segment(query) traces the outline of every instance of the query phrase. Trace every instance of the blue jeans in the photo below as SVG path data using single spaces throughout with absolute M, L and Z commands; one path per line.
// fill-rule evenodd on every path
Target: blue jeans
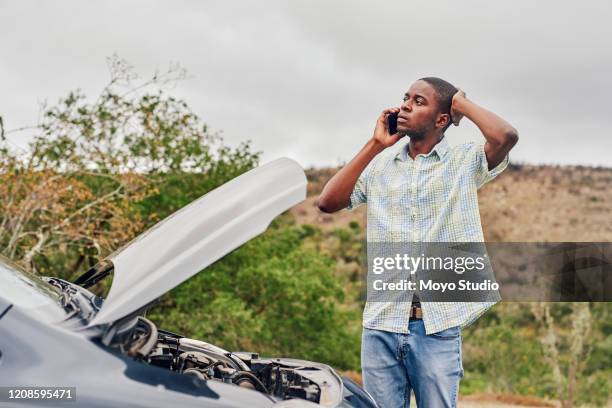
M 459 327 L 453 327 L 437 333 L 426 335 L 423 321 L 419 319 L 409 321 L 409 334 L 395 333 L 364 328 L 362 338 L 362 348 L 361 355 L 363 380 L 365 390 L 370 393 L 380 408 L 410 407 L 410 391 L 414 390 L 418 408 L 429 408 L 456 407 L 460 380 L 463 376 L 461 348 L 461 332 Z

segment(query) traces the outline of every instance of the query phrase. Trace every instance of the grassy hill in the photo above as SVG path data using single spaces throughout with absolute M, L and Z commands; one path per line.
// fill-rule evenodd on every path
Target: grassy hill
M 612 168 L 595 168 L 579 166 L 561 166 L 511 165 L 506 171 L 479 190 L 479 201 L 485 240 L 491 242 L 599 242 L 612 241 Z M 365 205 L 353 211 L 342 211 L 333 215 L 321 213 L 315 206 L 316 198 L 327 181 L 339 168 L 307 169 L 308 181 L 308 199 L 291 210 L 299 223 L 315 225 L 326 231 L 349 226 L 351 221 L 357 221 L 361 226 L 365 226 Z
M 479 191 L 479 201 L 484 234 L 486 242 L 612 242 L 612 168 L 593 168 L 578 166 L 557 166 L 511 165 L 506 171 Z M 527 303 L 505 302 L 496 306 L 477 322 L 464 330 L 464 366 L 466 373 L 461 386 L 462 397 L 460 407 L 560 406 L 551 396 L 555 394 L 551 371 L 543 357 L 536 324 Z M 316 206 L 316 200 L 324 185 L 340 169 L 336 168 L 308 169 L 308 198 L 290 211 L 296 223 L 313 229 L 311 245 L 334 259 L 337 278 L 343 283 L 347 296 L 342 306 L 353 311 L 356 317 L 352 324 L 357 328 L 361 324 L 359 316 L 363 303 L 364 248 L 366 221 L 366 205 L 351 211 L 344 210 L 333 214 L 321 213 Z M 593 304 L 594 329 L 591 337 L 591 353 L 584 373 L 579 379 L 579 404 L 605 405 L 610 403 L 610 395 L 612 370 L 609 365 L 612 348 L 612 332 L 609 303 Z M 559 320 L 566 311 L 564 305 L 559 305 Z M 360 377 L 356 372 L 351 374 L 359 381 Z

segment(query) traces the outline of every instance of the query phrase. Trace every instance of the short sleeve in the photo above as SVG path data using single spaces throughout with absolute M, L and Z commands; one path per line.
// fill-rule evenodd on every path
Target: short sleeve
M 346 208 L 349 210 L 351 210 L 362 204 L 367 203 L 367 192 L 368 182 L 369 176 L 372 170 L 373 162 L 370 162 L 362 172 L 359 177 L 351 194 L 349 204 Z
M 481 143 L 476 146 L 475 169 L 475 177 L 477 188 L 481 188 L 482 186 L 496 177 L 507 168 L 509 161 L 509 155 L 507 154 L 502 161 L 494 168 L 490 170 L 488 168 L 488 163 L 484 147 L 485 143 Z

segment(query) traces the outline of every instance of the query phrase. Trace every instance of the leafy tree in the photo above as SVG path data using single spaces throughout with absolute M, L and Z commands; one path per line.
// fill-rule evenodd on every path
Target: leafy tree
M 334 275 L 334 261 L 314 250 L 304 248 L 302 241 L 308 232 L 303 228 L 277 223 L 258 239 L 254 239 L 172 291 L 150 316 L 164 327 L 204 339 L 212 339 L 232 350 L 256 350 L 266 354 L 276 354 L 326 362 L 345 369 L 358 367 L 360 328 L 352 329 L 346 325 L 358 317 L 352 312 L 341 310 L 340 306 L 344 299 L 344 292 L 340 281 Z
M 542 330 L 540 338 L 543 348 L 546 361 L 551 367 L 558 395 L 564 408 L 572 408 L 576 402 L 578 391 L 578 380 L 586 365 L 590 351 L 589 342 L 586 340 L 590 337 L 593 320 L 588 302 L 572 302 L 567 305 L 535 302 L 531 304 L 531 309 Z M 570 328 L 559 326 L 555 323 L 569 324 Z M 557 323 L 554 315 L 557 311 Z
M 36 132 L 26 151 L 20 152 L 10 148 L 5 139 L 0 150 L 0 242 L 2 253 L 35 271 L 46 272 L 52 270 L 66 278 L 74 277 L 160 219 L 206 192 L 256 165 L 260 155 L 251 151 L 247 141 L 235 149 L 226 147 L 218 135 L 211 133 L 199 117 L 190 110 L 186 103 L 166 94 L 165 87 L 185 77 L 185 71 L 178 66 L 171 66 L 165 73 L 157 73 L 149 80 L 140 81 L 129 64 L 115 56 L 108 59 L 111 80 L 92 103 L 79 91 L 71 92 L 56 105 L 42 108 L 40 123 L 33 127 Z M 2 127 L 2 136 L 23 130 L 5 131 Z
M 71 279 L 163 218 L 207 192 L 257 165 L 260 154 L 252 152 L 247 141 L 232 150 L 189 109 L 186 103 L 166 94 L 165 86 L 185 77 L 184 71 L 176 66 L 145 81 L 139 81 L 126 61 L 114 57 L 108 60 L 112 79 L 93 102 L 79 91 L 71 92 L 56 105 L 44 108 L 34 137 L 25 152 L 16 152 L 5 143 L 0 150 L 0 247 L 2 253 L 37 272 Z M 360 327 L 352 324 L 359 317 L 342 308 L 344 289 L 334 273 L 333 259 L 303 244 L 311 231 L 293 226 L 286 215 L 261 237 L 253 240 L 166 295 L 150 315 L 164 327 L 189 335 L 220 343 L 231 349 L 247 349 L 328 362 L 342 368 L 356 368 L 358 364 Z M 104 284 L 97 289 L 102 294 L 109 286 Z

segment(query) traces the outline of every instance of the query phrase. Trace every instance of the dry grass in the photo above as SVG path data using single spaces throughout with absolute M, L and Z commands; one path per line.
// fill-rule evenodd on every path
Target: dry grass
M 592 168 L 577 166 L 512 166 L 494 180 L 483 187 L 479 192 L 479 200 L 485 240 L 491 242 L 601 242 L 612 241 L 612 168 Z M 309 182 L 307 200 L 291 209 L 298 222 L 315 225 L 325 230 L 348 226 L 351 221 L 357 221 L 360 225 L 365 226 L 365 206 L 361 206 L 354 211 L 341 211 L 332 215 L 320 212 L 316 206 L 316 199 L 325 183 L 338 169 L 311 169 L 307 171 Z

